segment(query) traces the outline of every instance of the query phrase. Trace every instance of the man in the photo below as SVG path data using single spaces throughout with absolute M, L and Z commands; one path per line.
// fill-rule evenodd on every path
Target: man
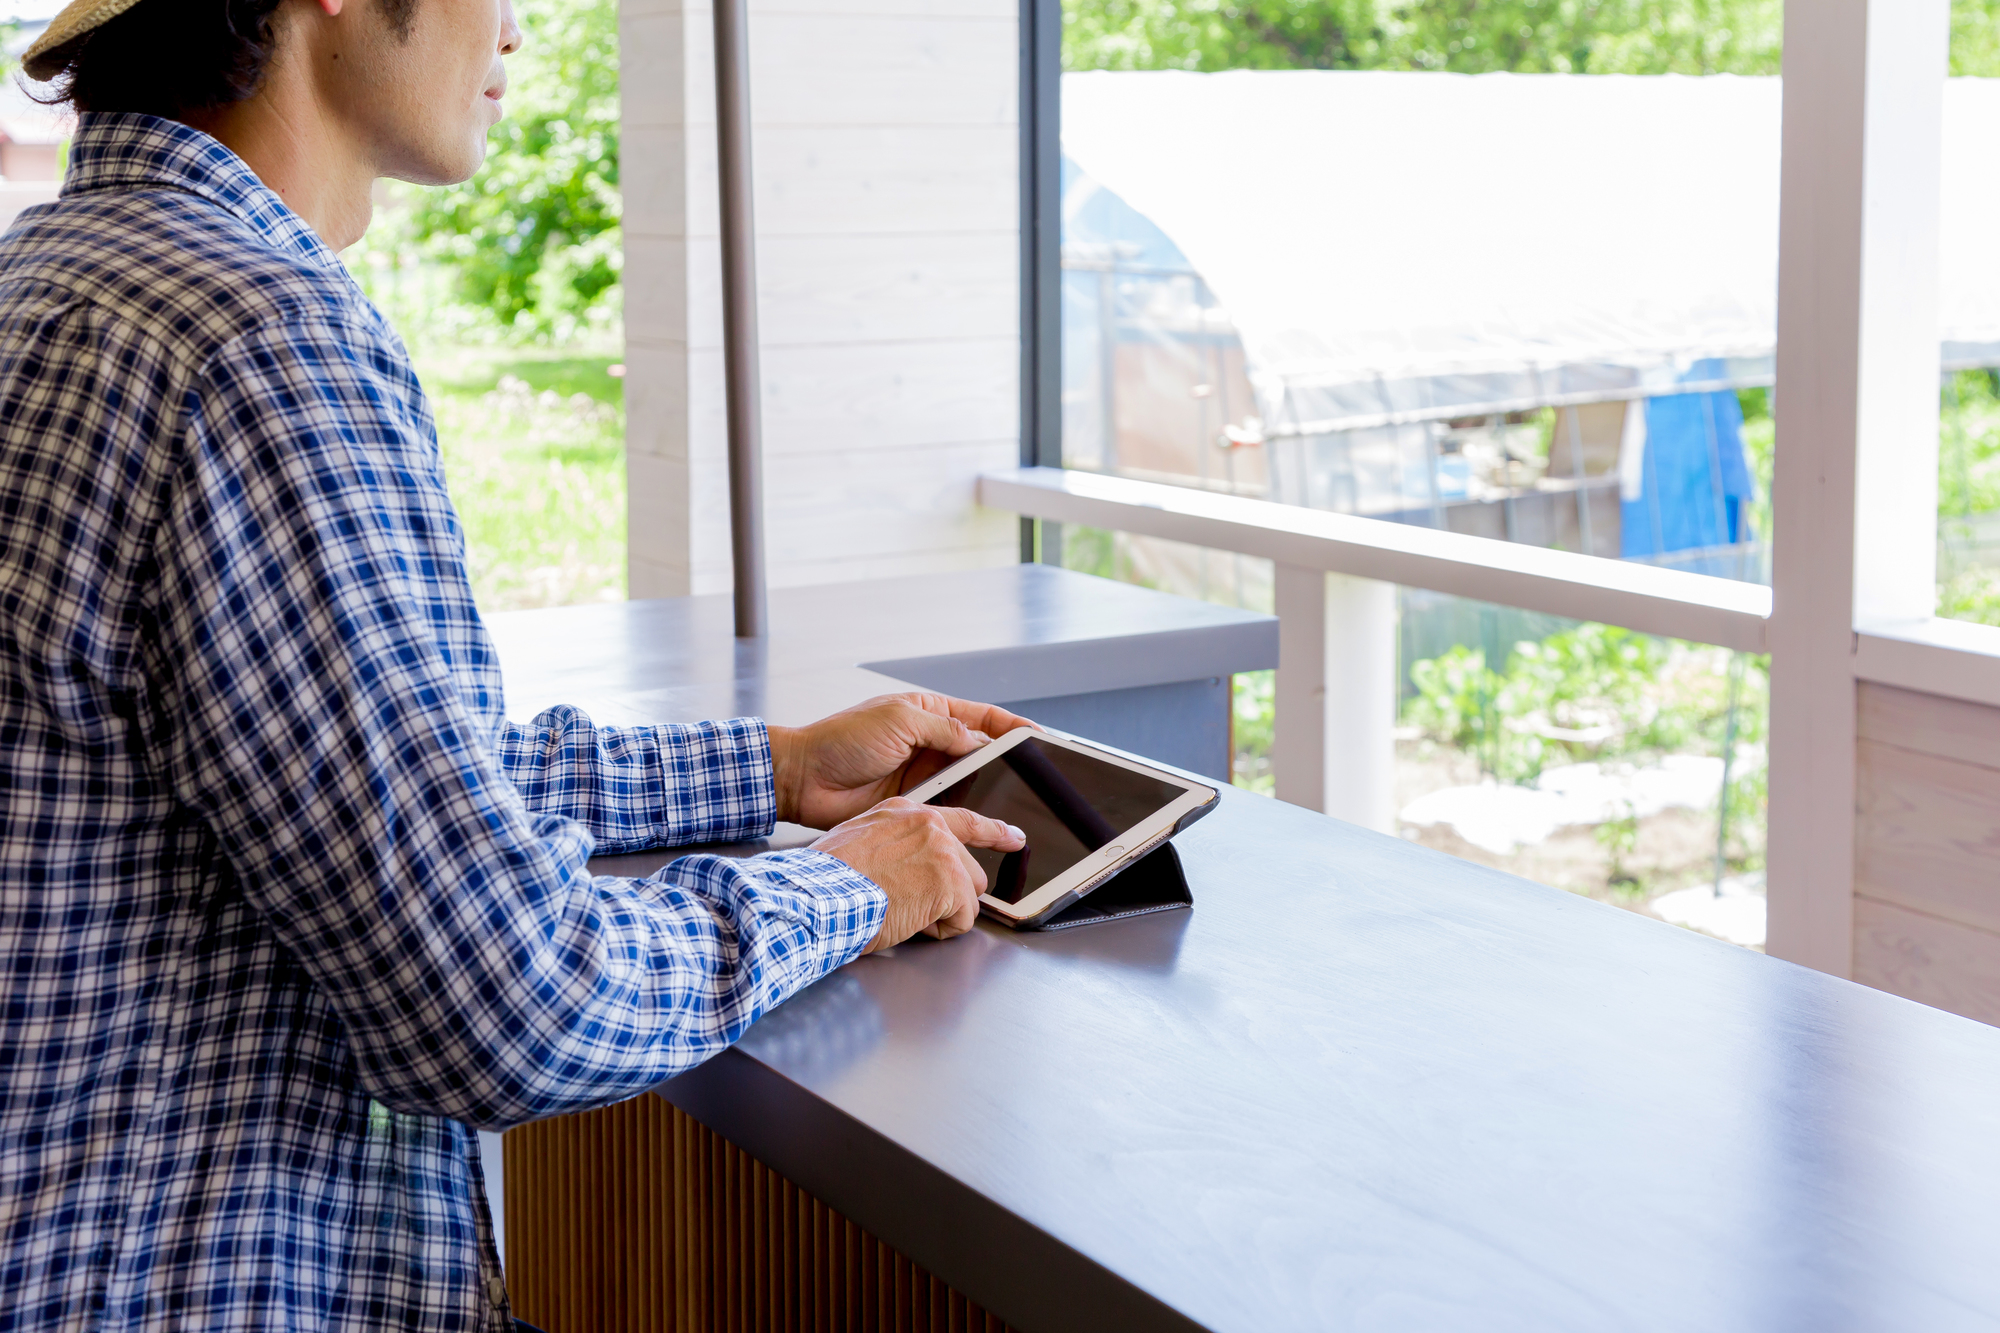
M 1014 849 L 1020 833 L 961 811 L 927 811 L 895 794 L 1020 718 L 930 695 L 880 700 L 796 732 L 747 719 L 696 726 L 598 728 L 573 708 L 506 723 L 494 657 L 473 606 L 430 418 L 404 349 L 334 257 L 364 231 L 376 177 L 450 183 L 477 168 L 519 34 L 505 0 L 81 0 L 61 13 L 24 62 L 80 111 L 61 201 L 25 213 L 0 243 L 0 953 L 7 974 L 0 1068 L 0 1329 L 500 1330 L 509 1324 L 471 1132 L 627 1098 L 722 1049 L 771 1005 L 869 948 L 969 929 L 984 878 L 963 844 Z M 589 878 L 590 853 L 761 835 L 779 818 L 834 829 L 813 848 L 740 861 L 687 856 L 646 881 Z

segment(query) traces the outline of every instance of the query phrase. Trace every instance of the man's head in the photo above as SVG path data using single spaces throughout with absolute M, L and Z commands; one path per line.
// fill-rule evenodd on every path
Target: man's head
M 177 119 L 207 130 L 269 107 L 283 129 L 344 139 L 382 175 L 433 185 L 469 178 L 483 158 L 487 130 L 498 117 L 505 80 L 501 59 L 521 42 L 509 0 L 78 0 L 60 15 L 23 61 L 32 76 L 54 81 L 61 97 L 80 111 L 139 112 Z

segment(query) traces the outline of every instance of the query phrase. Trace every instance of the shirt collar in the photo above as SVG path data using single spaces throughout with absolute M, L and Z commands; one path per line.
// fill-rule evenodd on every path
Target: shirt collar
M 248 224 L 276 248 L 320 264 L 333 265 L 340 262 L 319 236 L 268 187 L 238 155 L 213 137 L 177 121 L 143 114 L 83 113 L 72 140 L 61 193 L 63 197 L 164 188 L 189 192 L 215 203 Z

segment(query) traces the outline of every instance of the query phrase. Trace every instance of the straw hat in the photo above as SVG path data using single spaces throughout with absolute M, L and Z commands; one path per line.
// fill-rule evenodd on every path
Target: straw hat
M 135 6 L 139 0 L 71 0 L 59 13 L 22 57 L 24 71 L 33 79 L 46 81 L 60 71 L 61 65 L 51 58 L 57 50 Z

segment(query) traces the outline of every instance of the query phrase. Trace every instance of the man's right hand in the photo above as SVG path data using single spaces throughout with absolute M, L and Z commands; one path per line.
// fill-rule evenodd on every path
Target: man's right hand
M 1020 830 L 962 808 L 927 806 L 896 796 L 835 827 L 814 843 L 813 848 L 837 857 L 881 887 L 889 898 L 885 918 L 867 953 L 898 944 L 920 931 L 942 940 L 969 931 L 978 915 L 978 897 L 988 887 L 984 871 L 966 850 L 967 845 L 1004 851 L 1020 850 L 1026 843 Z

